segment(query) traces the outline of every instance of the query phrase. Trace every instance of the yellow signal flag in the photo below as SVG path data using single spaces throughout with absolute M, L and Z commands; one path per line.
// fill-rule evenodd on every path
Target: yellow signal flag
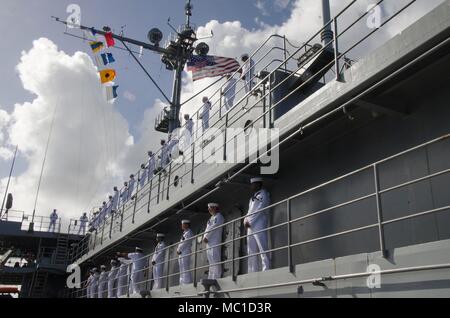
M 116 78 L 116 71 L 112 69 L 104 69 L 106 70 L 102 70 L 98 73 L 100 73 L 101 83 L 104 84 L 108 83 L 112 81 Z

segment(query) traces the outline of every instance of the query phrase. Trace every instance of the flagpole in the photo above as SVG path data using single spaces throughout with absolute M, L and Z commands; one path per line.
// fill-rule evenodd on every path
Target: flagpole
M 44 157 L 41 169 L 40 178 L 39 176 L 38 186 L 35 199 L 33 211 L 32 215 L 32 219 L 29 225 L 29 233 L 33 233 L 34 231 L 34 222 L 37 204 L 39 196 L 41 185 L 48 153 L 50 143 L 53 132 L 56 115 L 57 109 L 59 105 L 59 101 L 58 101 L 54 109 L 53 116 L 47 141 Z
M 18 150 L 18 146 L 17 144 L 15 151 L 12 164 L 11 167 L 5 192 L 2 204 L 0 211 L 0 221 L 3 214 L 4 205 L 7 197 L 9 188 L 10 182 L 14 168 L 16 160 Z
M 149 35 L 149 39 L 152 44 L 147 43 L 119 35 L 114 34 L 106 27 L 100 30 L 82 25 L 75 25 L 67 21 L 63 21 L 57 17 L 52 17 L 55 21 L 65 25 L 80 29 L 84 31 L 90 31 L 94 34 L 100 34 L 112 40 L 114 39 L 119 41 L 127 47 L 126 43 L 136 45 L 140 47 L 160 54 L 162 63 L 166 65 L 166 69 L 175 72 L 174 76 L 172 96 L 172 101 L 168 98 L 156 84 L 156 86 L 170 105 L 169 122 L 168 132 L 171 133 L 176 129 L 180 127 L 179 115 L 181 107 L 182 75 L 185 66 L 198 46 L 194 43 L 198 41 L 197 35 L 191 25 L 191 19 L 193 7 L 190 0 L 186 0 L 185 10 L 186 20 L 185 25 L 181 27 L 179 31 L 175 29 L 169 24 L 174 30 L 177 36 L 175 40 L 171 40 L 166 48 L 161 47 L 159 44 L 162 38 L 161 30 L 155 29 L 150 30 Z M 150 75 L 143 67 L 141 62 L 137 61 L 151 80 L 152 79 Z M 135 59 L 137 58 L 132 54 Z

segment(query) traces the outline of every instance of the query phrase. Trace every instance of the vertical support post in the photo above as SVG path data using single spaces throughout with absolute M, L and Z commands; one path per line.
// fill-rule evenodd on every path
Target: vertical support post
M 104 235 L 105 224 L 102 224 L 102 229 L 101 240 L 100 244 L 103 245 L 103 241 Z
M 166 254 L 165 256 L 167 264 L 166 265 L 166 289 L 167 293 L 169 291 L 170 279 L 169 274 L 170 276 L 170 247 L 169 247 L 166 252 Z
M 294 267 L 292 253 L 292 228 L 291 219 L 292 221 L 291 212 L 291 200 L 289 200 L 288 199 L 286 209 L 287 207 L 287 244 L 288 252 L 287 250 L 288 260 L 288 265 L 289 271 L 290 273 L 294 273 Z
M 232 279 L 235 283 L 237 281 L 236 266 L 235 261 L 236 263 L 236 256 L 235 258 L 236 250 L 236 223 L 234 222 L 232 222 Z
M 224 147 L 223 159 L 225 163 L 227 160 L 227 144 L 228 133 L 227 135 L 228 127 L 228 113 L 224 116 L 226 116 L 226 122 L 224 134 Z
M 150 214 L 151 201 L 152 197 L 151 198 L 153 183 L 153 172 L 151 172 L 152 174 L 150 181 L 149 194 L 148 200 L 147 213 Z
M 96 245 L 97 241 L 98 231 L 99 230 L 95 229 L 95 234 L 94 239 L 93 250 L 95 250 Z
M 195 135 L 195 140 L 199 139 L 198 138 L 198 132 L 200 124 L 199 123 L 199 111 L 197 111 L 196 116 L 196 126 L 195 124 L 196 128 L 195 133 L 196 137 Z
M 287 42 L 285 34 L 283 37 L 283 43 L 284 59 L 285 63 L 284 64 L 284 69 L 287 74 Z
M 120 218 L 120 232 L 124 231 L 123 230 L 123 223 L 124 217 L 123 213 L 121 213 Z M 117 212 L 115 211 L 112 213 L 114 214 Z
M 147 278 L 145 282 L 145 291 L 150 291 L 151 284 L 150 286 L 149 286 L 151 274 L 150 268 L 151 270 L 151 259 L 149 256 L 147 259 L 147 265 L 146 270 Z
M 383 257 L 387 259 L 387 252 L 385 248 L 384 233 L 383 225 L 382 206 L 379 181 L 378 168 L 377 164 L 373 164 L 374 181 L 375 185 L 376 201 L 377 214 L 378 224 L 378 231 L 379 237 L 380 253 L 381 251 Z
M 139 189 L 140 182 L 140 178 L 141 170 L 140 172 L 139 170 L 138 175 L 136 190 L 136 194 L 134 196 L 134 204 L 132 220 L 132 224 L 135 224 L 135 216 L 137 205 Z
M 111 214 L 110 219 L 110 229 L 109 236 L 110 240 L 112 238 L 112 234 L 114 219 L 114 214 Z
M 272 96 L 273 92 L 272 85 L 272 80 L 269 76 L 269 120 L 269 128 L 273 128 L 272 118 L 273 116 L 273 103 Z
M 130 298 L 130 293 L 131 281 L 132 273 L 131 275 L 132 271 L 132 264 L 131 262 L 128 266 L 128 274 L 129 272 L 127 283 L 127 298 Z
M 191 175 L 191 184 L 194 184 L 195 180 L 194 177 L 195 161 L 195 141 L 193 141 L 192 144 L 192 158 Z
M 168 181 L 167 186 L 167 193 L 166 198 L 168 202 L 170 198 L 170 189 L 171 181 L 172 167 L 173 161 L 171 161 L 169 167 Z
M 161 175 L 162 171 L 161 170 L 158 174 L 158 189 L 157 204 L 161 203 L 160 202 L 160 198 L 161 184 Z
M 267 102 L 266 97 L 264 97 L 263 101 L 263 127 L 264 129 L 267 128 L 267 113 L 266 115 L 267 109 Z M 266 95 L 266 85 L 264 82 L 262 86 L 263 92 L 263 96 L 267 96 Z M 269 77 L 269 82 L 270 80 L 270 75 Z
M 223 102 L 222 104 L 223 98 L 223 90 L 221 87 L 219 98 L 219 118 L 221 121 L 222 117 L 222 112 Z
M 194 268 L 193 275 L 193 284 L 196 289 L 197 285 L 197 257 L 198 243 L 198 239 L 195 239 L 194 244 L 194 257 L 193 270 Z
M 339 51 L 338 34 L 338 28 L 337 19 L 335 18 L 334 17 L 333 22 L 334 33 L 333 36 L 334 43 L 335 49 L 334 47 L 335 66 L 336 80 L 339 81 L 341 80 L 340 73 Z

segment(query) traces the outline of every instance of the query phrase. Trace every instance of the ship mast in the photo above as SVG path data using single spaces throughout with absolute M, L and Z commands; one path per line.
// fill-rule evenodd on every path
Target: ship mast
M 322 0 L 322 14 L 323 24 L 325 28 L 321 35 L 322 43 L 325 48 L 328 44 L 333 41 L 333 33 L 331 24 L 329 23 L 331 20 L 331 14 L 330 1 L 328 0 Z
M 187 62 L 191 57 L 195 49 L 194 45 L 197 40 L 197 36 L 195 31 L 191 26 L 192 7 L 191 0 L 187 0 L 185 8 L 186 21 L 185 25 L 176 30 L 176 37 L 170 40 L 168 46 L 164 48 L 160 47 L 159 44 L 163 37 L 162 32 L 158 29 L 153 29 L 149 31 L 148 38 L 151 44 L 119 35 L 113 34 L 113 38 L 120 41 L 143 69 L 170 105 L 169 120 L 169 125 L 168 132 L 170 133 L 180 127 L 179 117 L 181 105 L 182 75 L 184 68 Z M 174 71 L 174 75 L 172 100 L 169 100 L 162 90 L 145 69 L 127 45 L 127 43 L 139 46 L 144 49 L 161 54 L 161 60 L 168 70 Z M 75 26 L 83 31 L 90 31 L 102 35 L 106 35 L 106 29 L 104 31 L 80 25 Z M 63 21 L 56 17 L 53 17 L 56 21 L 69 26 L 69 22 Z

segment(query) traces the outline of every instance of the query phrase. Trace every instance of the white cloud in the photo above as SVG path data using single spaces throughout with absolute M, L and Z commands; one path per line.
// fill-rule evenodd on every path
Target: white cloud
M 137 98 L 136 97 L 134 94 L 127 90 L 123 93 L 123 97 L 127 100 L 131 102 L 135 102 Z
M 55 122 L 51 140 L 37 209 L 37 214 L 46 215 L 53 208 L 59 209 L 66 219 L 79 216 L 82 212 L 98 203 L 119 179 L 123 172 L 119 163 L 125 157 L 130 138 L 127 121 L 104 98 L 96 69 L 91 59 L 86 53 L 77 52 L 72 57 L 59 50 L 49 39 L 42 38 L 34 42 L 31 50 L 23 53 L 17 70 L 24 87 L 36 96 L 33 101 L 15 105 L 13 112 L 9 115 L 8 144 L 19 144 L 20 153 L 27 163 L 26 171 L 13 179 L 11 190 L 15 196 L 15 208 L 29 212 L 33 210 L 33 203 L 52 119 L 55 113 Z
M 7 160 L 12 158 L 13 156 L 13 152 L 6 144 L 5 146 L 6 141 L 5 139 L 6 131 L 10 118 L 9 114 L 5 111 L 1 109 L 1 105 L 0 107 L 0 160 Z
M 264 0 L 257 0 L 255 3 L 255 7 L 260 11 L 262 15 L 267 16 L 269 15 L 269 12 L 266 6 L 266 4 Z
M 292 2 L 289 0 L 275 0 L 274 2 L 275 8 L 282 9 L 286 9 L 289 5 Z
M 260 12 L 263 16 L 270 16 L 271 11 L 274 10 L 277 12 L 287 9 L 292 2 L 291 0 L 274 0 L 276 1 L 270 0 L 257 0 L 254 4 L 255 6 Z
M 133 140 L 133 146 L 128 148 L 127 154 L 121 162 L 124 171 L 128 171 L 128 175 L 137 171 L 141 164 L 146 162 L 147 158 L 146 154 L 149 150 L 156 152 L 160 147 L 160 140 L 167 137 L 166 135 L 159 133 L 154 130 L 154 126 L 155 118 L 162 112 L 164 107 L 166 106 L 161 100 L 157 99 L 152 107 L 148 108 L 143 114 L 143 118 L 138 128 L 140 136 L 139 140 L 135 144 Z

